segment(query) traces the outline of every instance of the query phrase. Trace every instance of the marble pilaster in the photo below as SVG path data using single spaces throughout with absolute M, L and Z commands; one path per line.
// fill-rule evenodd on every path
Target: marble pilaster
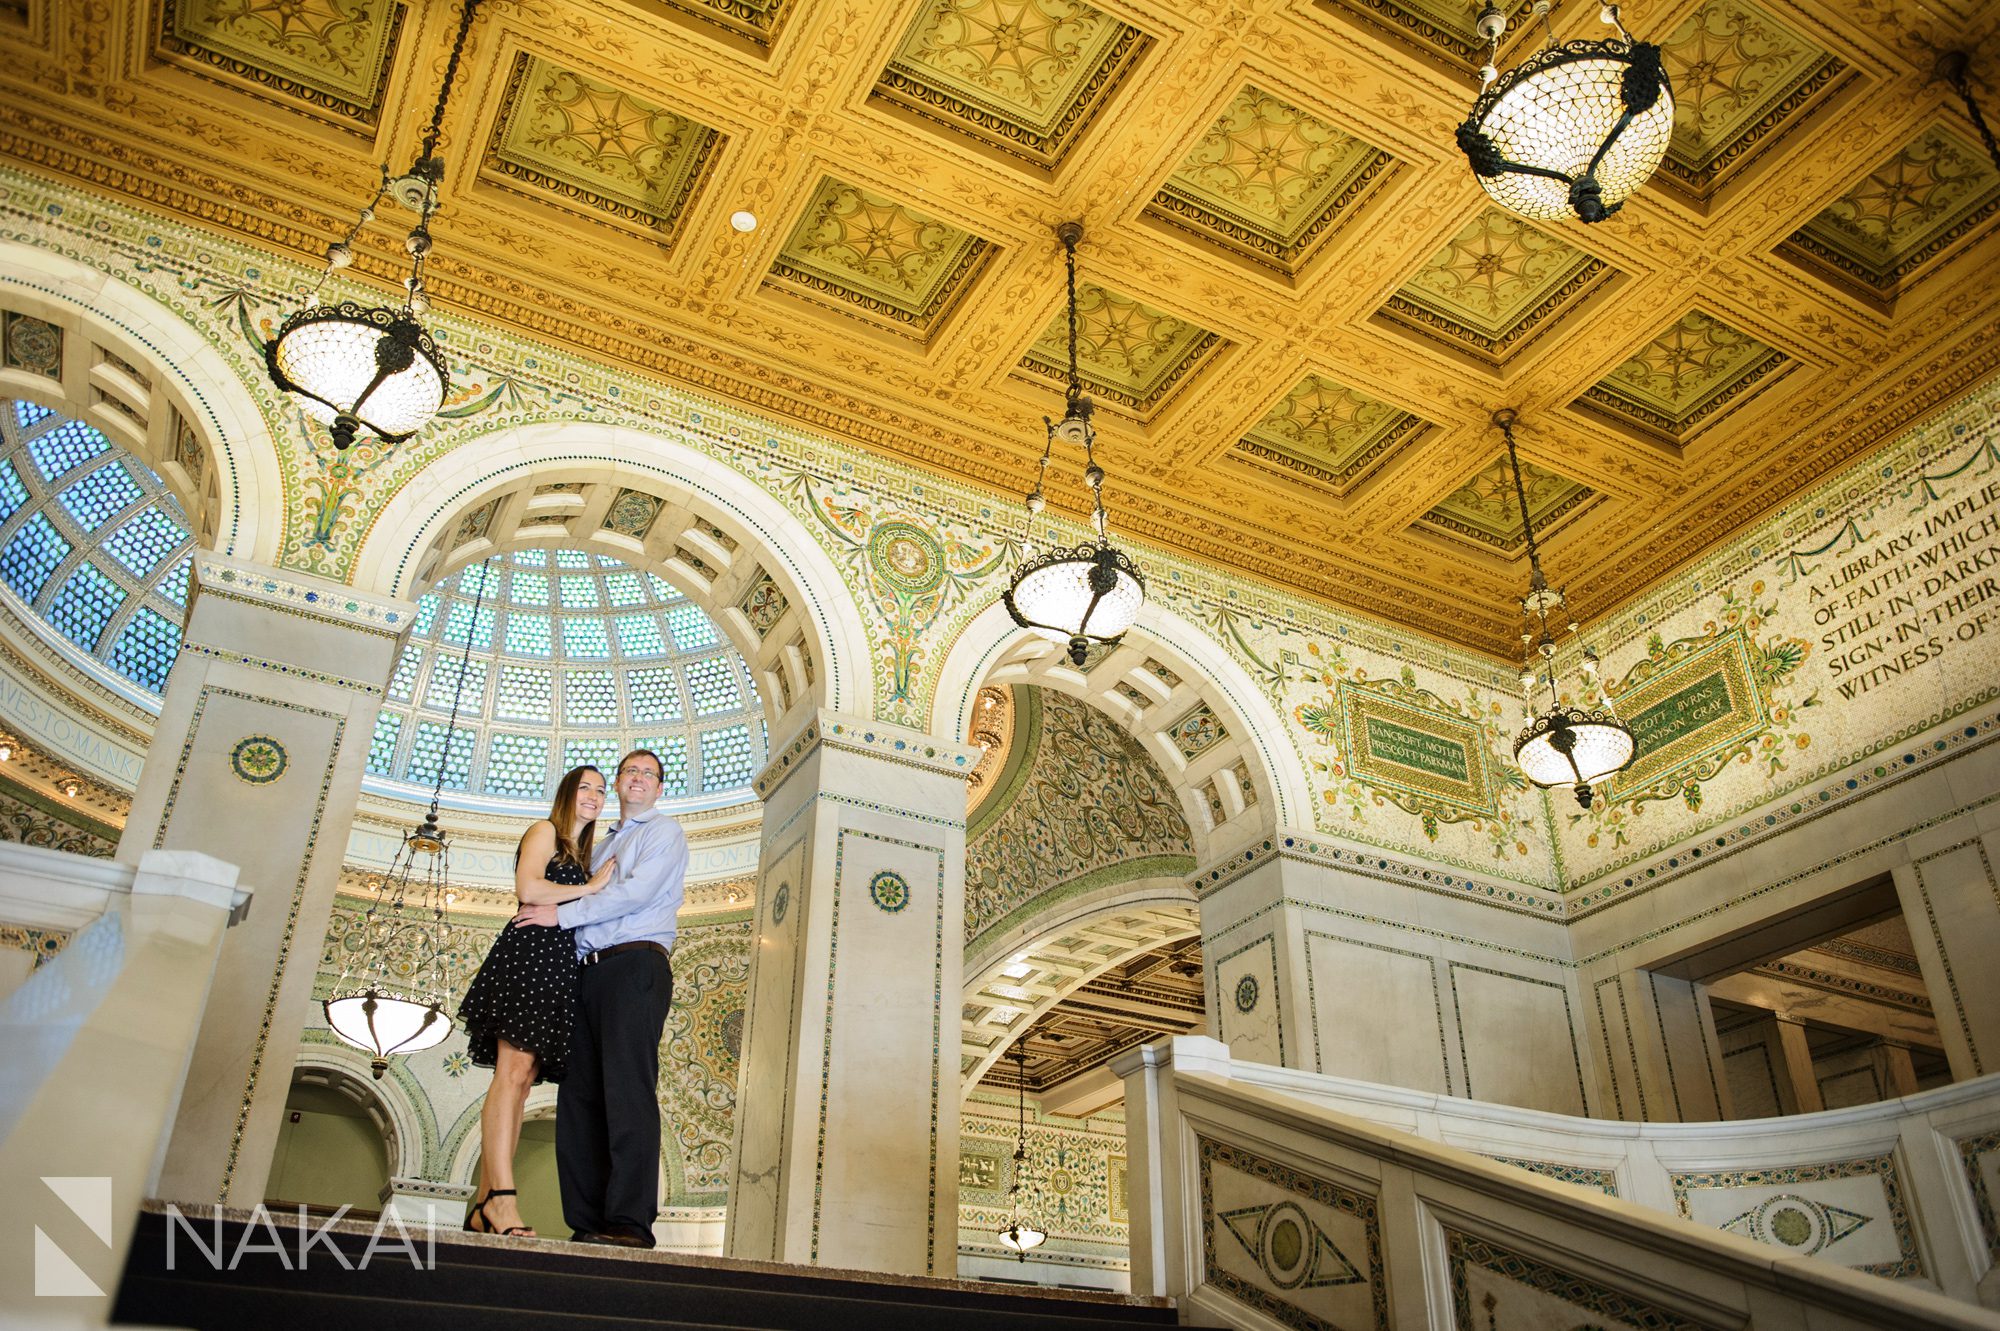
M 117 856 L 132 863 L 152 849 L 198 850 L 239 866 L 243 882 L 258 892 L 257 909 L 226 938 L 158 1189 L 163 1198 L 250 1206 L 260 1202 L 289 1087 L 286 1073 L 309 1009 L 315 973 L 382 692 L 413 609 L 408 603 L 365 595 L 339 584 L 209 554 L 197 556 L 183 644 L 168 681 L 158 725 Z
M 965 779 L 979 755 L 953 741 L 865 719 L 821 710 L 776 751 L 755 785 L 765 804 L 759 908 L 751 965 L 725 1253 L 729 1256 L 922 1275 L 951 1275 L 957 1266 L 958 1010 L 962 984 Z

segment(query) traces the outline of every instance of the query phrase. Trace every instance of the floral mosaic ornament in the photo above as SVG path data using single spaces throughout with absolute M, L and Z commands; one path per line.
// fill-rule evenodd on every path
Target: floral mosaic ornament
M 1604 797 L 1589 809 L 1570 815 L 1571 826 L 1588 827 L 1586 843 L 1594 847 L 1604 838 L 1622 847 L 1647 803 L 1678 798 L 1690 812 L 1701 810 L 1704 785 L 1731 763 L 1756 764 L 1771 778 L 1787 770 L 1787 756 L 1811 747 L 1811 735 L 1797 728 L 1800 713 L 1821 704 L 1818 690 L 1799 700 L 1787 700 L 1778 690 L 1807 660 L 1813 644 L 1802 638 L 1774 635 L 1759 641 L 1755 635 L 1777 611 L 1776 600 L 1766 601 L 1766 583 L 1757 579 L 1743 596 L 1733 586 L 1720 593 L 1718 615 L 1706 622 L 1700 634 L 1666 643 L 1658 632 L 1648 637 L 1646 655 L 1609 691 L 1636 740 L 1632 766 L 1608 782 Z
M 230 759 L 232 772 L 239 780 L 252 785 L 268 785 L 276 782 L 284 775 L 289 763 L 288 753 L 280 741 L 266 735 L 251 735 L 239 740 L 232 749 Z
M 909 904 L 910 892 L 908 884 L 900 875 L 892 871 L 883 871 L 875 874 L 869 882 L 869 897 L 877 907 L 887 913 L 893 914 L 901 911 Z
M 780 884 L 772 899 L 772 910 L 771 917 L 773 925 L 782 924 L 788 909 L 790 894 L 789 884 Z
M 917 679 L 926 667 L 925 637 L 947 612 L 978 602 L 981 582 L 999 572 L 1009 551 L 991 538 L 940 523 L 934 518 L 893 507 L 804 473 L 795 473 L 791 488 L 805 491 L 810 512 L 836 540 L 836 553 L 865 592 L 867 601 L 882 619 L 887 638 L 878 648 L 886 676 L 881 691 L 887 719 L 906 719 L 919 725 L 911 710 L 918 703 Z
M 1249 1013 L 1255 1009 L 1259 995 L 1259 986 L 1254 976 L 1244 975 L 1235 986 L 1234 1000 L 1237 1010 L 1243 1013 Z
M 1347 810 L 1351 822 L 1360 822 L 1387 803 L 1417 817 L 1428 840 L 1437 842 L 1442 824 L 1462 823 L 1485 835 L 1493 857 L 1526 856 L 1530 848 L 1518 830 L 1523 820 L 1514 799 L 1526 790 L 1526 780 L 1504 755 L 1509 741 L 1503 706 L 1468 689 L 1464 700 L 1449 700 L 1419 685 L 1415 671 L 1405 664 L 1396 678 L 1370 678 L 1366 670 L 1349 664 L 1343 646 L 1309 641 L 1297 678 L 1326 690 L 1296 704 L 1291 711 L 1303 730 L 1334 750 L 1330 757 L 1310 757 L 1310 770 L 1324 782 L 1319 796 L 1326 805 Z

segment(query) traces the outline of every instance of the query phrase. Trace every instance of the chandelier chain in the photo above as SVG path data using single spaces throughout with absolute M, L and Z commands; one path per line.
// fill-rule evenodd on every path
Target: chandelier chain
M 1521 514 L 1527 551 L 1531 568 L 1531 590 L 1542 590 L 1547 585 L 1539 560 L 1539 554 L 1532 527 L 1513 429 L 1513 420 L 1510 414 L 1500 424 L 1506 442 L 1515 491 Z
M 465 0 L 437 100 L 422 146 L 420 159 L 428 159 L 434 154 L 441 132 L 441 126 L 479 0 Z
M 1073 406 L 1082 393 L 1078 364 L 1078 318 L 1076 253 L 1077 241 L 1073 234 L 1064 233 L 1067 287 L 1068 389 L 1069 402 Z
M 451 743 L 460 709 L 463 689 L 483 598 L 490 576 L 491 555 L 481 565 L 481 575 L 475 595 L 471 617 L 467 623 L 465 645 L 456 675 L 446 732 L 435 772 L 434 788 L 429 807 L 429 820 L 434 822 L 439 809 L 444 768 L 449 756 Z
M 1940 57 L 1937 68 L 1939 73 L 1960 96 L 1968 116 L 1984 144 L 1995 166 L 1996 171 L 2000 171 L 2000 143 L 1984 117 L 1975 99 L 1969 74 L 1969 59 L 1964 52 L 1952 51 Z

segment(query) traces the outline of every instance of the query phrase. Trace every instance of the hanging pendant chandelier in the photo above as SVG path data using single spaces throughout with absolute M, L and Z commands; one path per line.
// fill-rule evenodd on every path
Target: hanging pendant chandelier
M 1555 639 L 1549 624 L 1554 613 L 1573 636 L 1580 626 L 1570 616 L 1563 593 L 1549 588 L 1539 562 L 1513 431 L 1517 413 L 1502 408 L 1492 418 L 1505 437 L 1512 476 L 1521 514 L 1531 570 L 1530 588 L 1522 603 L 1529 627 L 1523 632 L 1524 664 L 1521 676 L 1526 724 L 1514 742 L 1515 763 L 1531 783 L 1540 788 L 1573 787 L 1579 806 L 1590 808 L 1595 784 L 1629 766 L 1636 752 L 1633 734 L 1618 718 L 1597 680 L 1598 657 L 1587 645 L 1581 652 L 1581 695 L 1595 693 L 1604 700 L 1602 707 L 1586 708 L 1564 703 L 1559 694 Z M 1536 697 L 1545 689 L 1548 703 L 1538 710 Z
M 447 906 L 455 899 L 449 879 L 450 843 L 438 820 L 441 793 L 483 596 L 492 576 L 490 559 L 483 565 L 456 677 L 448 725 L 439 751 L 430 805 L 422 822 L 406 835 L 388 871 L 373 881 L 373 896 L 358 928 L 359 937 L 322 1009 L 335 1036 L 370 1055 L 374 1079 L 383 1077 L 391 1057 L 432 1048 L 448 1037 L 455 1025 L 446 1011 L 449 993 Z
M 1533 9 L 1547 33 L 1546 47 L 1503 76 L 1496 65 L 1507 19 L 1491 0 L 1487 0 L 1476 20 L 1479 34 L 1491 44 L 1488 62 L 1481 70 L 1482 90 L 1456 136 L 1484 190 L 1500 206 L 1527 218 L 1548 220 L 1573 215 L 1586 223 L 1604 220 L 1649 179 L 1667 150 L 1673 127 L 1674 103 L 1658 45 L 1635 41 L 1623 26 L 1618 4 L 1602 4 L 1599 17 L 1619 35 L 1602 41 L 1556 42 L 1548 0 L 1534 0 Z
M 1065 415 L 1060 422 L 1045 418 L 1046 439 L 1035 489 L 1026 498 L 1028 532 L 1023 543 L 1023 557 L 1002 600 L 1017 625 L 1068 648 L 1072 662 L 1081 667 L 1091 646 L 1116 644 L 1136 620 L 1145 598 L 1145 578 L 1127 555 L 1110 543 L 1102 490 L 1105 473 L 1095 461 L 1091 399 L 1084 394 L 1078 370 L 1077 343 L 1076 247 L 1083 235 L 1080 222 L 1064 222 L 1056 231 L 1065 248 L 1067 274 L 1068 368 Z M 1033 526 L 1046 507 L 1044 491 L 1053 445 L 1059 440 L 1082 449 L 1086 466 L 1084 477 L 1092 492 L 1095 539 L 1072 547 L 1058 545 L 1038 556 L 1033 552 Z
M 1017 1149 L 1014 1155 L 1014 1175 L 1009 1191 L 1012 1214 L 1009 1224 L 997 1232 L 998 1241 L 1017 1254 L 1017 1260 L 1025 1262 L 1026 1253 L 1046 1241 L 1048 1234 L 1023 1217 L 1021 1210 L 1022 1175 L 1025 1168 L 1025 1072 L 1026 1052 L 1024 1040 L 1015 1047 L 1012 1055 L 1017 1065 Z
M 442 121 L 479 0 L 465 0 L 438 98 L 416 162 L 403 177 L 392 179 L 385 163 L 380 187 L 344 237 L 328 247 L 325 270 L 303 307 L 288 317 L 266 349 L 267 372 L 278 389 L 294 395 L 305 414 L 330 427 L 336 449 L 349 448 L 363 429 L 388 444 L 405 441 L 433 417 L 442 405 L 449 387 L 447 364 L 439 347 L 420 319 L 429 307 L 422 274 L 433 245 L 428 223 L 438 208 L 444 165 L 436 153 Z M 419 216 L 404 242 L 411 266 L 400 308 L 372 307 L 353 301 L 322 305 L 320 295 L 333 272 L 352 265 L 354 237 L 375 217 L 375 208 L 390 193 Z

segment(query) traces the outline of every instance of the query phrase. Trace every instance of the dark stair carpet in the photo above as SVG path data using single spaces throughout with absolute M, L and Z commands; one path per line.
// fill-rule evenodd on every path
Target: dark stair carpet
M 190 1327 L 203 1331 L 458 1331 L 462 1329 L 711 1328 L 902 1331 L 1090 1331 L 1178 1324 L 1169 1301 L 981 1283 L 921 1279 L 612 1249 L 411 1229 L 407 1248 L 391 1225 L 363 1266 L 373 1226 L 344 1221 L 301 1256 L 297 1214 L 273 1213 L 274 1226 L 250 1225 L 244 1212 L 224 1212 L 218 1245 L 212 1209 L 182 1208 L 184 1224 L 151 1207 L 142 1215 L 113 1310 L 114 1324 Z

